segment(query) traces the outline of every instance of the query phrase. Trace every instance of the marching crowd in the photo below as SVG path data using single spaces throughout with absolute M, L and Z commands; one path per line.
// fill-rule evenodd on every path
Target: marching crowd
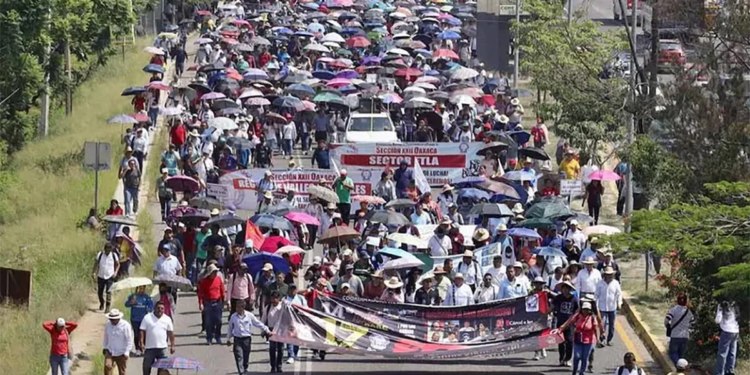
M 321 2 L 224 3 L 214 12 L 196 8 L 193 20 L 201 31 L 193 66 L 188 67 L 185 29 L 159 34 L 150 64 L 143 69 L 153 75 L 148 86 L 127 89 L 125 95 L 133 95 L 134 125 L 124 136 L 125 154 L 119 166 L 124 188 L 124 209 L 114 200 L 107 214 L 120 217 L 136 215 L 150 136 L 160 115 L 169 128 L 169 148 L 157 159 L 162 173 L 154 185 L 166 227 L 152 275 L 159 294 L 151 296 L 142 284 L 125 300 L 131 321 L 110 304 L 113 282 L 127 282 L 130 265 L 139 265 L 140 250 L 123 223 L 109 223 L 109 243 L 96 258 L 94 270 L 101 307 L 109 319 L 104 336 L 105 373 L 124 373 L 130 354 L 143 357 L 143 374 L 148 374 L 175 353 L 175 323 L 179 290 L 196 291 L 207 345 L 231 345 L 239 374 L 248 373 L 252 328 L 260 329 L 269 345 L 270 372 L 282 372 L 282 366 L 299 360 L 299 347 L 274 342 L 272 332 L 284 302 L 312 307 L 320 294 L 350 295 L 380 301 L 437 306 L 466 306 L 546 291 L 551 303 L 550 325 L 565 338 L 558 348 L 558 365 L 571 368 L 574 375 L 594 370 L 594 352 L 607 352 L 615 337 L 615 317 L 622 304 L 620 270 L 606 244 L 607 230 L 597 231 L 606 174 L 592 180 L 584 192 L 590 216 L 574 212 L 560 195 L 555 178 L 540 178 L 535 171 L 552 172 L 544 148 L 549 139 L 542 118 L 527 132 L 520 123 L 525 111 L 505 78 L 487 73 L 476 59 L 475 3 L 470 1 L 449 5 L 445 1 L 399 2 L 332 0 Z M 445 185 L 438 194 L 417 188 L 417 177 L 406 162 L 383 174 L 371 197 L 354 196 L 354 183 L 343 168 L 332 184 L 324 180 L 310 189 L 310 203 L 303 209 L 294 208 L 295 192 L 276 185 L 271 169 L 256 183 L 260 209 L 248 221 L 207 194 L 207 183 L 216 183 L 221 174 L 241 169 L 274 167 L 274 153 L 291 157 L 298 141 L 305 156 L 316 141 L 311 164 L 327 170 L 331 165 L 327 144 L 341 142 L 350 112 L 366 105 L 389 114 L 399 139 L 405 142 L 486 142 L 488 148 L 478 173 L 482 179 Z M 69 338 L 76 325 L 62 319 L 44 324 L 53 339 L 50 360 L 54 375 L 68 373 Z M 684 298 L 668 314 L 666 324 L 672 328 L 673 359 L 679 370 L 685 370 L 684 348 L 691 317 Z M 582 174 L 575 151 L 561 141 L 556 156 L 563 178 L 578 179 Z M 173 59 L 176 74 L 196 70 L 196 79 L 187 85 L 163 83 L 167 60 Z M 642 374 L 630 352 L 615 374 Z M 721 329 L 731 336 L 734 307 L 722 308 Z M 493 190 L 493 185 L 506 184 L 520 195 L 510 200 Z M 448 343 L 461 337 L 447 331 L 430 339 Z M 418 253 L 439 261 L 427 268 Z M 731 374 L 734 357 L 725 355 L 727 372 Z M 281 255 L 280 260 L 268 261 L 262 253 Z M 536 361 L 547 356 L 546 349 L 533 353 Z M 225 309 L 230 311 L 227 328 L 223 329 Z M 172 90 L 163 107 L 162 91 Z M 317 358 L 325 360 L 325 351 L 316 351 Z M 322 246 L 323 256 L 311 254 Z

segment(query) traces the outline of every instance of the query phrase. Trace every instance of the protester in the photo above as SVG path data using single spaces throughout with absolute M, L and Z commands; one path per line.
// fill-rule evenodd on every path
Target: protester
M 246 301 L 242 299 L 235 303 L 235 312 L 230 316 L 226 339 L 227 345 L 232 347 L 234 357 L 237 368 L 239 374 L 246 374 L 249 370 L 249 361 L 251 352 L 252 330 L 252 326 L 261 329 L 265 335 L 270 336 L 272 331 L 252 314 L 246 310 Z
M 206 342 L 209 347 L 214 339 L 217 344 L 221 345 L 221 317 L 226 298 L 224 281 L 222 277 L 218 277 L 219 268 L 214 265 L 207 266 L 207 276 L 200 281 L 197 293 L 199 311 L 206 311 Z
M 623 365 L 618 367 L 615 371 L 613 375 L 645 375 L 644 371 L 636 365 L 636 359 L 635 355 L 631 352 L 627 352 L 623 358 Z
M 612 346 L 612 341 L 614 337 L 616 312 L 622 306 L 622 293 L 620 283 L 614 279 L 615 272 L 610 266 L 602 271 L 603 280 L 600 280 L 596 287 L 595 294 L 595 298 L 597 302 L 598 308 L 603 317 L 604 323 L 607 327 L 606 336 L 606 346 Z
M 160 301 L 155 304 L 154 312 L 147 314 L 142 321 L 140 329 L 140 347 L 144 348 L 143 365 L 142 364 L 143 375 L 150 375 L 152 365 L 159 359 L 167 358 L 167 350 L 169 347 L 169 354 L 175 354 L 175 338 L 173 322 L 171 318 L 165 314 L 165 305 Z
M 718 350 L 714 373 L 715 375 L 728 374 L 733 375 L 736 363 L 739 332 L 739 325 L 738 321 L 739 313 L 739 308 L 734 301 L 725 300 L 718 305 L 715 319 L 715 323 L 719 325 L 721 330 L 719 337 Z
M 580 311 L 576 313 L 567 321 L 563 325 L 559 327 L 559 331 L 564 331 L 569 326 L 573 327 L 574 342 L 573 353 L 574 351 L 573 362 L 573 374 L 583 375 L 588 366 L 589 356 L 596 342 L 597 332 L 597 328 L 603 332 L 603 326 L 601 321 L 596 314 L 592 313 L 593 306 L 591 302 L 582 302 Z
M 469 286 L 464 283 L 465 279 L 463 273 L 456 273 L 454 276 L 454 284 L 449 287 L 446 293 L 446 298 L 444 301 L 443 305 L 448 306 L 464 306 L 473 305 L 475 300 L 474 298 L 474 294 Z
M 112 244 L 108 243 L 104 245 L 104 250 L 98 253 L 93 268 L 93 276 L 97 281 L 97 294 L 99 301 L 99 309 L 109 313 L 111 302 L 111 294 L 110 289 L 119 271 L 120 263 L 119 255 L 115 252 Z
M 273 291 L 270 296 L 270 302 L 263 317 L 263 323 L 268 327 L 273 327 L 278 323 L 281 316 L 284 305 L 280 303 L 281 301 L 281 294 L 277 291 Z M 271 340 L 269 342 L 269 361 L 271 365 L 271 372 L 282 373 L 283 347 L 283 343 Z M 273 338 L 268 335 L 267 335 L 266 339 Z
M 140 345 L 137 334 L 139 333 L 141 324 L 146 315 L 150 313 L 154 310 L 154 303 L 150 295 L 146 294 L 146 286 L 141 286 L 136 289 L 136 292 L 127 297 L 125 304 L 125 307 L 130 308 L 130 312 L 131 326 L 136 334 L 133 341 L 136 356 L 140 356 L 144 349 Z
M 70 335 L 79 325 L 73 322 L 66 322 L 64 318 L 59 318 L 53 322 L 44 322 L 41 326 L 50 334 L 51 340 L 51 344 L 49 360 L 52 375 L 68 375 L 73 357 L 72 349 L 70 343 Z
M 103 354 L 105 358 L 104 367 L 104 371 L 105 375 L 111 375 L 115 366 L 118 370 L 118 374 L 123 375 L 127 375 L 127 363 L 131 352 L 133 348 L 134 334 L 132 326 L 127 321 L 122 319 L 123 315 L 118 309 L 112 309 L 107 315 L 109 322 L 105 328 L 103 347 Z
M 676 304 L 670 308 L 665 318 L 664 323 L 666 330 L 666 334 L 669 339 L 669 346 L 668 351 L 670 359 L 676 364 L 685 354 L 690 336 L 690 329 L 694 323 L 695 317 L 688 304 L 688 299 L 686 294 L 682 293 L 677 296 Z

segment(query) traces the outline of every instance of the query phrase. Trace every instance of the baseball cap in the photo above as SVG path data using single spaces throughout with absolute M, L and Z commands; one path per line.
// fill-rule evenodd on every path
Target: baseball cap
M 56 325 L 59 327 L 64 327 L 66 325 L 66 321 L 62 318 L 58 318 L 56 321 Z

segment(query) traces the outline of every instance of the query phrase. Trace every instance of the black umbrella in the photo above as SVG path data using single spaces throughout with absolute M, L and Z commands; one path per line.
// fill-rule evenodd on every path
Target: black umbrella
M 211 92 L 212 90 L 206 84 L 202 83 L 189 83 L 188 87 L 200 92 L 205 93 Z
M 429 98 L 433 100 L 440 101 L 445 101 L 449 100 L 450 96 L 447 92 L 441 91 L 433 91 L 435 92 L 431 92 L 426 96 Z
M 253 46 L 250 45 L 245 43 L 240 43 L 236 45 L 235 44 L 234 48 L 236 51 L 243 52 L 251 52 L 254 50 Z
M 496 155 L 498 154 L 509 147 L 508 144 L 501 142 L 493 142 L 489 144 L 488 144 L 478 151 L 477 150 L 477 155 L 479 155 L 484 156 L 487 152 L 491 151 L 492 153 Z
M 222 203 L 217 199 L 209 197 L 198 197 L 190 199 L 189 204 L 191 207 L 195 207 L 201 209 L 214 209 L 214 208 L 218 209 L 222 208 Z M 206 220 L 210 219 L 207 216 Z
M 399 208 L 414 207 L 416 203 L 413 201 L 409 199 L 396 199 L 387 203 L 385 207 L 388 208 Z
M 231 137 L 227 139 L 227 145 L 235 149 L 250 149 L 254 148 L 252 143 L 250 140 L 243 138 L 235 137 Z
M 207 73 L 207 72 L 223 70 L 225 68 L 219 64 L 215 63 L 216 64 L 208 64 L 201 67 L 198 70 L 199 73 Z
M 368 215 L 368 220 L 390 226 L 399 226 L 403 225 L 410 224 L 410 221 L 407 217 L 400 213 L 391 211 L 371 211 Z
M 144 87 L 140 86 L 133 86 L 135 87 L 130 87 L 125 89 L 121 94 L 121 96 L 128 96 L 137 95 L 147 91 L 148 90 Z
M 211 107 L 215 109 L 219 110 L 227 108 L 240 108 L 240 105 L 235 102 L 234 100 L 228 99 L 217 99 L 219 100 L 214 100 Z
M 514 215 L 512 211 L 504 204 L 490 203 L 484 203 L 482 204 L 474 205 L 470 211 L 468 215 L 480 215 L 498 217 L 513 217 Z
M 550 160 L 550 158 L 546 151 L 540 148 L 534 147 L 525 147 L 527 148 L 522 148 L 518 150 L 518 154 L 532 159 L 539 160 Z
M 290 221 L 285 218 L 276 215 L 268 214 L 260 214 L 254 216 L 250 219 L 256 226 L 260 227 L 264 227 L 277 229 L 290 231 L 293 230 L 293 226 Z
M 289 75 L 285 78 L 284 78 L 282 82 L 288 84 L 295 84 L 300 83 L 307 79 L 307 77 L 303 75 Z
M 218 225 L 222 228 L 226 228 L 234 226 L 239 225 L 245 222 L 245 219 L 233 214 L 223 214 L 225 215 L 220 215 L 210 219 L 206 224 L 207 226 Z
M 419 101 L 408 101 L 404 106 L 404 108 L 411 109 L 429 109 L 433 107 L 429 104 Z
M 201 222 L 209 221 L 210 216 L 206 214 L 198 212 L 194 213 L 187 214 L 178 218 L 178 221 L 185 223 L 187 225 L 191 225 L 195 227 L 199 226 Z

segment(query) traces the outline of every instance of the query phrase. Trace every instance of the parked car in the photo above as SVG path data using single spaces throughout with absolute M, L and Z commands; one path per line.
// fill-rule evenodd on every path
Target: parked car
M 352 113 L 348 121 L 345 138 L 347 143 L 393 143 L 399 141 L 395 128 L 387 112 L 381 112 L 379 113 Z
M 676 68 L 683 68 L 685 65 L 687 60 L 685 51 L 680 41 L 675 39 L 659 40 L 659 49 L 657 57 L 657 68 L 661 71 L 670 71 Z

